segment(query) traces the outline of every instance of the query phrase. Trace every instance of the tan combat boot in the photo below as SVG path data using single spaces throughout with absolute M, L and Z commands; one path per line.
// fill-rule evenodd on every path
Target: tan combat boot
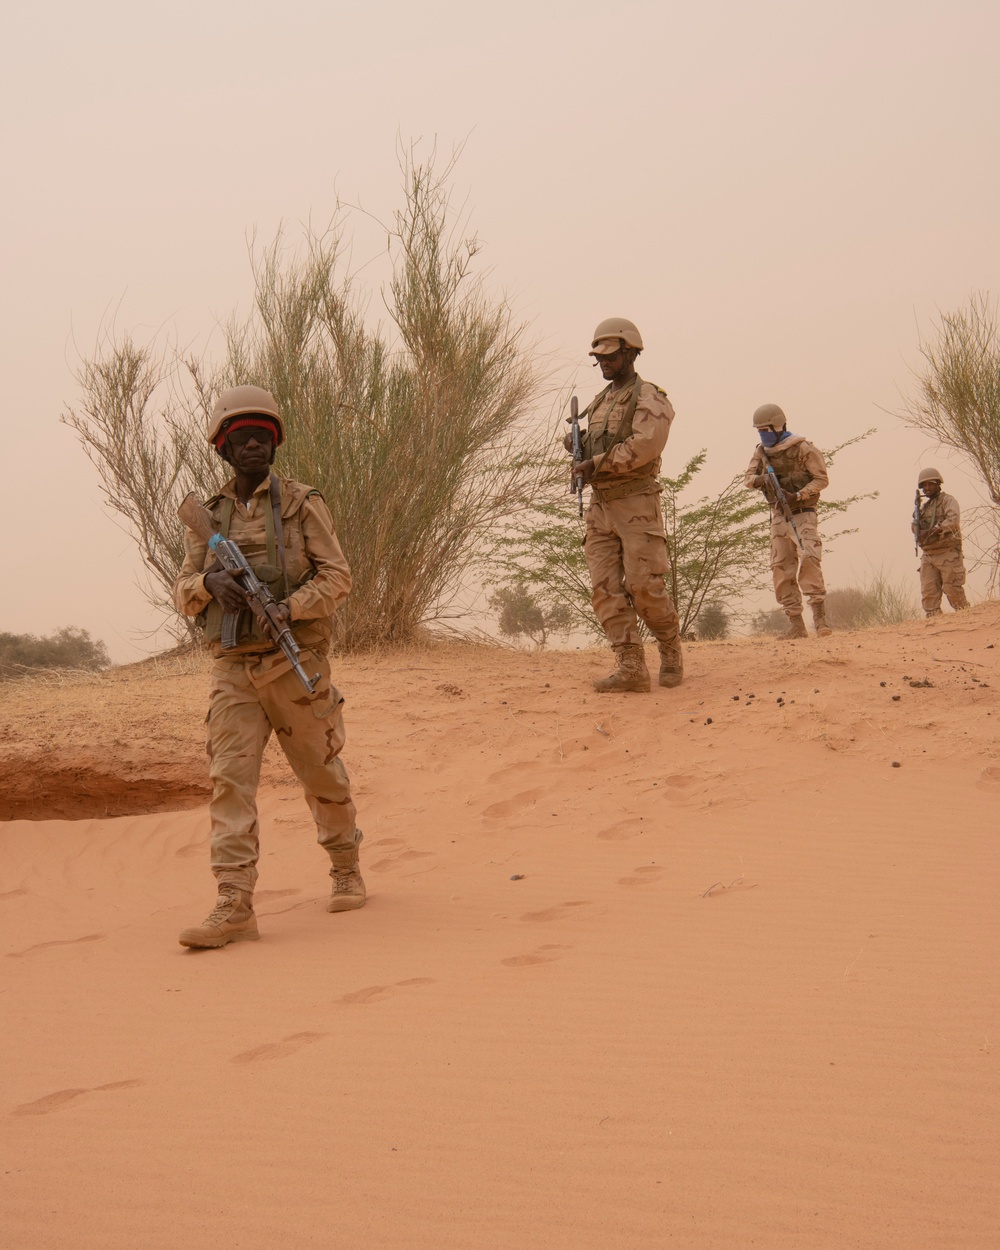
M 617 666 L 613 673 L 607 677 L 594 682 L 594 689 L 599 692 L 650 692 L 650 676 L 646 665 L 643 645 L 631 645 L 620 648 L 617 652 Z
M 659 644 L 660 663 L 659 676 L 659 686 L 669 688 L 675 688 L 681 684 L 683 677 L 683 663 L 680 645 L 679 641 L 672 644 Z
M 366 887 L 360 872 L 358 851 L 356 847 L 346 851 L 329 852 L 332 863 L 330 874 L 333 881 L 332 892 L 326 909 L 330 912 L 337 912 L 362 908 L 366 901 Z
M 236 941 L 258 940 L 259 936 L 253 905 L 252 891 L 241 888 L 239 884 L 220 880 L 215 908 L 200 926 L 185 928 L 179 935 L 180 944 L 187 947 L 204 948 L 217 948 Z
M 827 637 L 831 636 L 833 631 L 828 624 L 825 613 L 825 603 L 821 603 L 812 604 L 812 614 L 817 637 Z
M 779 636 L 779 640 L 790 640 L 803 639 L 808 637 L 808 633 L 801 612 L 797 613 L 799 614 L 788 616 L 789 626 L 788 630 Z

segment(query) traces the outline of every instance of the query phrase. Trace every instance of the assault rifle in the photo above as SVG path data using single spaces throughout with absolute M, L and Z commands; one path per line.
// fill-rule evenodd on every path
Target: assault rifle
M 790 525 L 792 535 L 801 555 L 805 554 L 791 508 L 786 495 L 772 466 L 764 462 L 764 488 L 765 494 L 771 504 L 778 508 L 786 522 Z
M 915 549 L 915 554 L 919 556 L 920 551 L 919 544 L 919 540 L 921 513 L 921 493 L 918 485 L 915 495 L 914 509 L 912 527 L 914 535 Z
M 283 653 L 308 694 L 312 695 L 321 676 L 319 672 L 310 679 L 300 664 L 300 650 L 287 624 L 283 624 L 278 611 L 278 603 L 268 586 L 259 580 L 236 543 L 220 534 L 209 511 L 191 493 L 186 496 L 178 510 L 179 519 L 206 542 L 224 570 L 232 574 L 249 607 Z M 233 649 L 237 644 L 238 613 L 224 613 L 221 642 L 224 651 Z
M 571 398 L 570 404 L 571 414 L 570 418 L 572 451 L 574 467 L 584 460 L 582 437 L 580 429 L 578 403 L 576 395 Z M 583 482 L 580 476 L 571 476 L 570 493 L 576 493 L 578 502 L 578 516 L 583 517 Z

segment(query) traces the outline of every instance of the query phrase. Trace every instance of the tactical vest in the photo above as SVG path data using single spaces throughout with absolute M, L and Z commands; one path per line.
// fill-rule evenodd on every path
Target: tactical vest
M 780 445 L 764 457 L 763 464 L 770 464 L 778 478 L 781 489 L 787 493 L 798 493 L 813 480 L 813 476 L 804 466 L 801 461 L 805 450 L 809 445 L 805 442 L 800 442 L 793 445 L 783 452 Z
M 603 481 L 597 480 L 604 461 L 614 447 L 626 441 L 633 434 L 633 421 L 643 380 L 636 374 L 624 413 L 616 431 L 612 433 L 608 428 L 609 419 L 616 405 L 603 403 L 611 392 L 610 384 L 596 397 L 581 416 L 588 416 L 588 426 L 582 437 L 584 456 L 595 461 L 594 478 L 591 482 L 593 493 L 601 502 L 605 502 L 660 490 L 656 475 L 657 464 L 655 460 L 630 472 L 625 480 L 615 481 L 610 476 Z M 588 415 L 594 412 L 597 418 Z
M 284 571 L 278 547 L 274 508 L 271 498 L 265 494 L 259 501 L 264 514 L 264 544 L 240 537 L 240 549 L 259 579 L 267 585 L 277 600 L 285 600 L 315 575 L 315 568 L 306 554 L 301 515 L 302 506 L 307 498 L 321 492 L 289 479 L 277 479 L 280 487 L 280 522 L 284 551 Z M 238 614 L 236 648 L 226 650 L 225 654 L 253 654 L 274 650 L 274 643 L 264 635 L 253 613 L 246 608 Z M 327 651 L 332 632 L 332 620 L 327 617 L 292 622 L 291 629 L 300 646 L 323 652 Z M 220 643 L 224 613 L 220 604 L 213 599 L 196 619 L 209 643 Z M 228 538 L 235 507 L 235 499 L 219 494 L 208 500 L 206 506 L 224 537 Z M 207 551 L 205 559 L 206 570 L 215 562 L 211 551 Z
M 921 507 L 919 520 L 918 543 L 922 550 L 936 551 L 952 548 L 962 549 L 962 543 L 961 536 L 953 534 L 929 543 L 925 540 L 927 533 L 937 527 L 944 518 L 939 514 L 944 512 L 944 494 L 940 491 L 932 498 L 927 500 Z

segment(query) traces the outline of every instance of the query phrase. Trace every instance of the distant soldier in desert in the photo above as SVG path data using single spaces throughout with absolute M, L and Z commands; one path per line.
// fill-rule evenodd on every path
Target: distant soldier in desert
M 259 580 L 273 589 L 281 629 L 289 626 L 310 674 L 319 676 L 309 694 L 274 641 L 274 627 L 248 610 L 247 600 L 231 573 L 220 567 L 203 537 L 189 528 L 185 534 L 185 559 L 172 591 L 177 610 L 199 619 L 215 655 L 207 727 L 211 780 L 211 866 L 219 887 L 215 908 L 201 925 L 182 930 L 179 941 L 187 947 L 214 947 L 259 937 L 253 899 L 259 853 L 256 795 L 265 745 L 273 731 L 300 783 L 318 830 L 318 841 L 330 857 L 333 888 L 327 910 L 339 911 L 363 907 L 366 895 L 357 857 L 360 840 L 348 778 L 339 756 L 345 740 L 341 695 L 331 683 L 327 654 L 332 634 L 332 614 L 350 591 L 351 577 L 323 497 L 309 486 L 277 475 L 271 468 L 285 428 L 274 397 L 259 387 L 242 385 L 221 394 L 209 420 L 208 440 L 235 475 L 206 505 L 217 531 L 237 544 Z M 235 628 L 234 647 L 223 651 L 224 624 Z
M 617 666 L 609 676 L 594 683 L 598 692 L 648 692 L 651 684 L 638 623 L 640 617 L 657 641 L 660 656 L 659 685 L 676 688 L 683 676 L 678 614 L 664 582 L 669 566 L 658 478 L 661 457 L 675 413 L 663 389 L 639 378 L 633 365 L 644 346 L 635 324 L 621 317 L 601 321 L 594 333 L 590 352 L 608 385 L 586 409 L 587 427 L 582 433 L 582 459 L 573 462 L 573 482 L 591 485 L 591 500 L 586 513 L 585 552 L 591 582 L 593 608 L 616 656 Z M 566 437 L 567 450 L 573 451 L 571 436 Z
M 961 610 L 969 606 L 965 591 L 966 573 L 963 556 L 959 506 L 955 498 L 942 490 L 943 477 L 936 469 L 928 467 L 919 472 L 914 521 L 911 526 L 921 553 L 919 570 L 923 610 L 928 618 L 941 613 L 942 592 L 954 610 Z M 922 492 L 926 500 L 921 504 L 920 496 Z
M 780 637 L 788 641 L 808 637 L 803 617 L 803 594 L 809 601 L 817 636 L 826 637 L 832 633 L 825 615 L 826 590 L 821 567 L 822 545 L 819 537 L 816 507 L 821 491 L 830 484 L 822 453 L 809 440 L 788 431 L 785 415 L 777 404 L 765 404 L 755 410 L 752 421 L 760 440 L 744 477 L 745 487 L 764 491 L 771 509 L 771 566 L 776 599 L 788 618 L 789 628 Z

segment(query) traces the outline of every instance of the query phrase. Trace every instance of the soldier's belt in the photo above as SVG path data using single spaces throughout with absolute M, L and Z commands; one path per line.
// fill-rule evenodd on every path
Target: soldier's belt
M 793 515 L 798 515 L 804 513 L 815 513 L 817 508 L 806 506 L 808 507 L 794 508 L 791 509 Z
M 591 488 L 594 496 L 599 502 L 604 503 L 645 493 L 658 493 L 660 487 L 654 477 L 644 477 L 622 482 L 608 486 L 599 486 L 591 482 Z

